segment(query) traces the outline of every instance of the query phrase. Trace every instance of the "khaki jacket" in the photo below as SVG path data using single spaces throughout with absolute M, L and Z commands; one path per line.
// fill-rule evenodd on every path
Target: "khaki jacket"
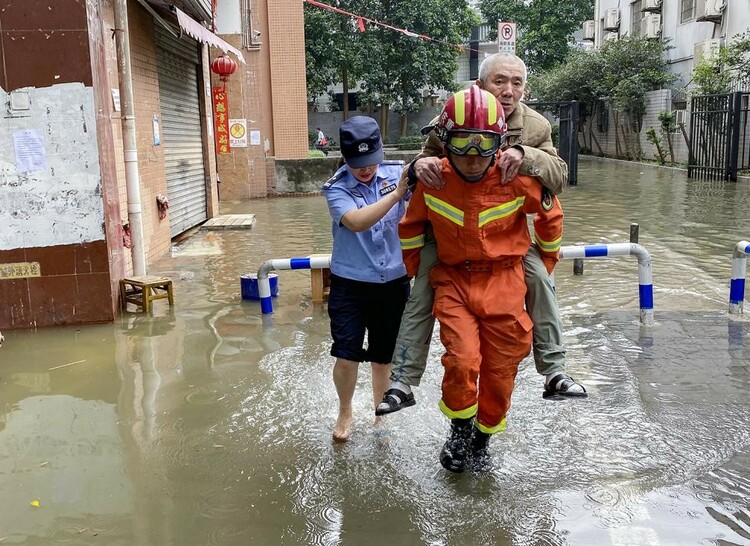
M 561 193 L 567 183 L 568 175 L 568 166 L 559 156 L 551 140 L 551 128 L 547 119 L 520 101 L 516 108 L 506 121 L 508 130 L 504 140 L 503 149 L 519 145 L 523 149 L 524 158 L 518 173 L 536 177 L 541 183 L 556 195 Z M 438 156 L 444 154 L 443 145 L 433 130 L 431 130 L 420 154 L 415 159 Z M 437 123 L 437 117 L 431 123 Z

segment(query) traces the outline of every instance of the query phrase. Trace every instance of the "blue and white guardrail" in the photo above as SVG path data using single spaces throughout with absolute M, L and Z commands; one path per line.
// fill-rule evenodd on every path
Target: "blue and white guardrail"
M 560 259 L 599 258 L 633 255 L 637 257 L 639 269 L 639 292 L 640 322 L 646 325 L 653 325 L 653 285 L 651 256 L 645 248 L 635 243 L 614 243 L 605 244 L 562 246 L 560 250 Z
M 750 252 L 750 242 L 746 240 L 741 240 L 735 247 L 733 255 L 731 280 L 730 285 L 729 310 L 729 314 L 736 314 L 743 313 L 746 277 L 747 257 Z
M 639 267 L 639 293 L 640 319 L 643 324 L 649 325 L 653 324 L 653 289 L 651 256 L 645 248 L 635 243 L 616 243 L 612 244 L 585 245 L 581 246 L 562 246 L 560 252 L 560 259 L 589 258 L 601 258 L 632 255 L 637 256 Z M 258 271 L 258 287 L 261 304 L 261 310 L 263 314 L 268 314 L 273 312 L 269 272 L 275 270 L 308 269 L 317 269 L 330 268 L 330 255 L 321 255 L 312 257 L 300 258 L 274 259 L 264 262 Z
M 273 312 L 271 290 L 269 278 L 269 273 L 274 270 L 315 269 L 319 269 L 330 268 L 331 255 L 316 256 L 301 258 L 271 259 L 263 263 L 259 269 L 257 274 L 258 282 L 258 291 L 261 303 L 261 308 L 262 314 L 268 314 Z

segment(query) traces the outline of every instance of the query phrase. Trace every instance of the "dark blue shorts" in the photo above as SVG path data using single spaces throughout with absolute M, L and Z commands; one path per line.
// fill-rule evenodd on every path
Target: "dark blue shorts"
M 410 290 L 409 278 L 405 276 L 386 283 L 373 283 L 351 280 L 331 274 L 328 306 L 333 342 L 331 352 L 332 356 L 358 362 L 366 361 L 387 364 L 392 358 L 398 334 L 401 318 Z M 367 332 L 367 348 L 364 347 L 365 332 Z

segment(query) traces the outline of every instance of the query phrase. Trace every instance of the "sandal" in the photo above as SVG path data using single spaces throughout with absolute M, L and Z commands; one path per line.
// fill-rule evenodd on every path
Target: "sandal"
M 405 393 L 401 390 L 392 388 L 386 391 L 382 400 L 375 410 L 375 415 L 379 416 L 395 412 L 407 407 L 414 406 L 416 403 L 413 393 Z
M 549 384 L 545 384 L 544 391 L 542 395 L 544 399 L 559 399 L 572 397 L 581 398 L 585 398 L 589 396 L 585 388 L 573 378 L 563 373 L 561 373 L 552 379 Z M 577 392 L 569 390 L 576 385 L 580 386 L 583 392 Z

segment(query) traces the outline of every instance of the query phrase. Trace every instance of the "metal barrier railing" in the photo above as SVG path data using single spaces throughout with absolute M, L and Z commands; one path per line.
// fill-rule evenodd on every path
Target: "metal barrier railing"
M 602 244 L 575 246 L 563 246 L 560 250 L 560 259 L 604 258 L 609 257 L 633 255 L 637 257 L 639 269 L 639 294 L 640 322 L 646 325 L 653 325 L 653 288 L 651 256 L 645 248 L 635 243 L 614 243 L 612 244 Z
M 259 269 L 257 274 L 258 282 L 258 291 L 261 303 L 261 310 L 263 314 L 268 314 L 273 312 L 271 291 L 269 277 L 269 273 L 274 270 L 315 269 L 319 269 L 330 268 L 331 255 L 321 255 L 302 258 L 272 259 L 263 263 Z
M 747 257 L 750 252 L 750 242 L 742 239 L 735 247 L 733 255 L 731 280 L 730 285 L 729 310 L 729 314 L 738 314 L 743 312 L 745 289 L 746 275 Z
M 651 257 L 647 250 L 637 243 L 615 243 L 609 244 L 574 246 L 562 246 L 560 252 L 560 259 L 591 258 L 600 258 L 631 255 L 637 256 L 639 267 L 639 293 L 640 321 L 647 326 L 653 324 L 653 289 Z M 320 255 L 320 256 L 301 258 L 275 259 L 269 260 L 263 263 L 258 271 L 258 289 L 261 302 L 261 310 L 263 314 L 273 313 L 269 273 L 274 270 L 309 269 L 317 269 L 330 268 L 331 255 Z

